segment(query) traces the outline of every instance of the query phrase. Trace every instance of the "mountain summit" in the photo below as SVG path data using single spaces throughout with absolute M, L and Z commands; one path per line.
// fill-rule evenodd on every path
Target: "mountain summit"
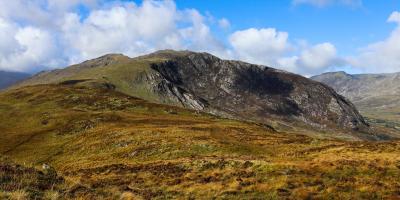
M 239 61 L 224 60 L 207 53 L 199 53 L 188 51 L 163 50 L 143 56 L 131 58 L 118 54 L 111 54 L 62 69 L 39 74 L 16 86 L 56 83 L 89 85 L 93 87 L 102 87 L 111 88 L 126 94 L 148 100 L 153 102 L 184 107 L 207 112 L 222 116 L 253 121 L 270 124 L 274 121 L 278 121 L 290 126 L 295 126 L 299 127 L 306 126 L 315 128 L 319 130 L 331 129 L 344 131 L 361 130 L 369 129 L 367 123 L 352 104 L 328 86 L 298 75 L 264 66 L 251 64 Z

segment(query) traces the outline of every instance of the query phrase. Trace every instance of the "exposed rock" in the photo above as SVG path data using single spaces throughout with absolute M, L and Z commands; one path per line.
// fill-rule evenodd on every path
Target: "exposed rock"
M 160 63 L 153 63 L 152 68 L 160 74 L 156 77 L 163 79 L 152 89 L 166 96 L 178 99 L 183 106 L 198 109 L 209 109 L 220 110 L 235 117 L 264 121 L 272 117 L 277 117 L 292 120 L 297 119 L 314 126 L 323 127 L 335 126 L 344 128 L 355 129 L 368 127 L 363 118 L 349 101 L 339 95 L 331 88 L 298 75 L 267 67 L 236 61 L 226 61 L 206 53 L 194 53 L 188 52 L 184 55 L 171 53 L 168 60 Z M 166 56 L 164 51 L 161 56 Z
M 272 119 L 305 124 L 316 128 L 325 129 L 329 128 L 346 130 L 365 129 L 368 125 L 352 104 L 329 87 L 325 85 L 295 74 L 263 66 L 237 61 L 223 60 L 207 53 L 198 53 L 187 51 L 180 51 L 164 50 L 147 55 L 131 59 L 122 55 L 108 55 L 60 70 L 40 74 L 20 84 L 20 86 L 48 83 L 59 83 L 68 80 L 79 80 L 90 79 L 91 83 L 98 81 L 103 84 L 107 83 L 111 87 L 105 87 L 154 102 L 180 106 L 223 116 L 260 122 L 267 123 Z M 78 83 L 80 85 L 90 86 L 90 84 Z

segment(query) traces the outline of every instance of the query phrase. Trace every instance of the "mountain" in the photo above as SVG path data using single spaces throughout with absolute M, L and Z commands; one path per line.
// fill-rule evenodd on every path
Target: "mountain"
M 0 71 L 0 90 L 8 87 L 20 81 L 29 77 L 31 75 L 24 73 L 14 72 L 10 72 Z
M 363 141 L 326 140 L 285 132 L 278 132 L 259 123 L 246 122 L 219 117 L 190 109 L 153 103 L 112 90 L 110 85 L 75 81 L 65 81 L 58 84 L 48 84 L 13 88 L 0 92 L 0 199 L 204 199 L 397 199 L 399 193 L 400 173 L 399 166 L 400 141 L 377 142 Z
M 332 72 L 326 73 L 317 76 L 311 77 L 311 79 L 324 83 L 335 89 L 338 93 L 343 95 L 352 101 L 362 113 L 371 118 L 386 120 L 390 120 L 386 125 L 397 127 L 400 131 L 400 73 L 378 74 L 357 74 L 353 75 L 342 72 Z
M 397 196 L 400 179 L 399 161 L 400 141 L 373 142 L 369 140 L 391 139 L 389 135 L 362 132 L 362 129 L 375 129 L 367 126 L 352 104 L 325 85 L 294 74 L 266 67 L 235 61 L 222 60 L 206 53 L 163 51 L 139 57 L 131 58 L 117 54 L 108 55 L 63 69 L 41 73 L 0 92 L 0 199 L 214 199 L 389 199 Z M 346 125 L 347 117 L 355 120 Z
M 400 73 L 382 74 L 358 74 L 354 75 L 348 74 L 344 72 L 329 72 L 317 76 L 311 77 L 311 79 L 324 83 L 332 87 L 339 93 L 347 97 L 354 103 L 361 106 L 363 105 L 377 107 L 385 106 L 389 107 L 398 106 L 400 105 L 400 84 Z
M 300 132 L 297 128 L 306 126 L 321 130 L 337 130 L 337 135 L 344 135 L 354 130 L 368 130 L 368 125 L 352 104 L 329 87 L 298 75 L 267 67 L 238 61 L 223 60 L 207 53 L 198 53 L 187 51 L 162 50 L 148 55 L 132 58 L 119 54 L 111 54 L 62 69 L 41 73 L 21 83 L 17 87 L 31 85 L 55 83 L 91 85 L 93 87 L 106 87 L 133 96 L 157 103 L 172 105 L 208 112 L 221 116 L 269 124 L 273 126 L 275 122 L 280 122 L 276 127 L 295 128 L 294 132 Z M 363 134 L 359 137 L 376 137 L 369 134 Z

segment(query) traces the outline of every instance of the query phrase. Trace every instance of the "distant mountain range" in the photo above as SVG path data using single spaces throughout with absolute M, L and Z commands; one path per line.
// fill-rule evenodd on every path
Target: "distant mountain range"
M 324 83 L 333 88 L 340 94 L 343 95 L 353 102 L 365 115 L 375 118 L 384 119 L 400 122 L 400 73 L 376 74 L 359 74 L 353 75 L 342 72 L 329 72 L 317 76 L 311 77 L 311 79 Z
M 10 72 L 0 71 L 0 90 L 12 85 L 24 79 L 29 77 L 30 75 L 31 74 L 15 72 Z
M 348 74 L 344 72 L 329 72 L 317 76 L 311 77 L 311 79 L 322 82 L 332 87 L 339 93 L 347 97 L 354 103 L 361 106 L 386 107 L 400 106 L 400 73 L 382 74 L 358 74 L 354 75 Z
M 111 54 L 62 69 L 38 74 L 20 83 L 16 87 L 41 84 L 74 84 L 113 89 L 129 95 L 137 97 L 157 103 L 179 106 L 193 109 L 231 118 L 254 121 L 291 129 L 295 132 L 311 133 L 307 127 L 306 131 L 301 131 L 296 128 L 307 126 L 320 130 L 336 130 L 337 135 L 351 131 L 369 131 L 368 125 L 352 104 L 329 87 L 298 75 L 264 66 L 256 65 L 238 61 L 222 60 L 208 53 L 198 53 L 187 51 L 162 50 L 148 55 L 132 58 L 119 54 Z M 376 137 L 368 134 L 362 134 L 356 137 Z

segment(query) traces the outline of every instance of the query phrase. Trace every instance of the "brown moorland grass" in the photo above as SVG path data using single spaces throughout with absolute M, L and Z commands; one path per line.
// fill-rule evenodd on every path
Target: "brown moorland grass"
M 277 132 L 262 125 L 220 118 L 207 114 L 170 106 L 156 104 L 108 90 L 96 89 L 75 85 L 39 85 L 10 90 L 0 94 L 0 152 L 14 161 L 25 165 L 19 167 L 30 171 L 13 175 L 12 180 L 4 169 L 0 170 L 0 181 L 9 180 L 15 187 L 10 188 L 0 184 L 1 195 L 24 195 L 30 197 L 35 194 L 38 198 L 85 199 L 242 199 L 400 199 L 400 143 L 396 141 L 388 142 L 350 142 L 335 140 L 322 140 L 300 135 Z M 50 178 L 51 187 L 38 187 L 36 183 L 48 172 L 40 167 L 46 162 L 57 173 Z M 2 159 L 1 165 L 17 166 Z M 57 183 L 51 180 L 62 180 Z

